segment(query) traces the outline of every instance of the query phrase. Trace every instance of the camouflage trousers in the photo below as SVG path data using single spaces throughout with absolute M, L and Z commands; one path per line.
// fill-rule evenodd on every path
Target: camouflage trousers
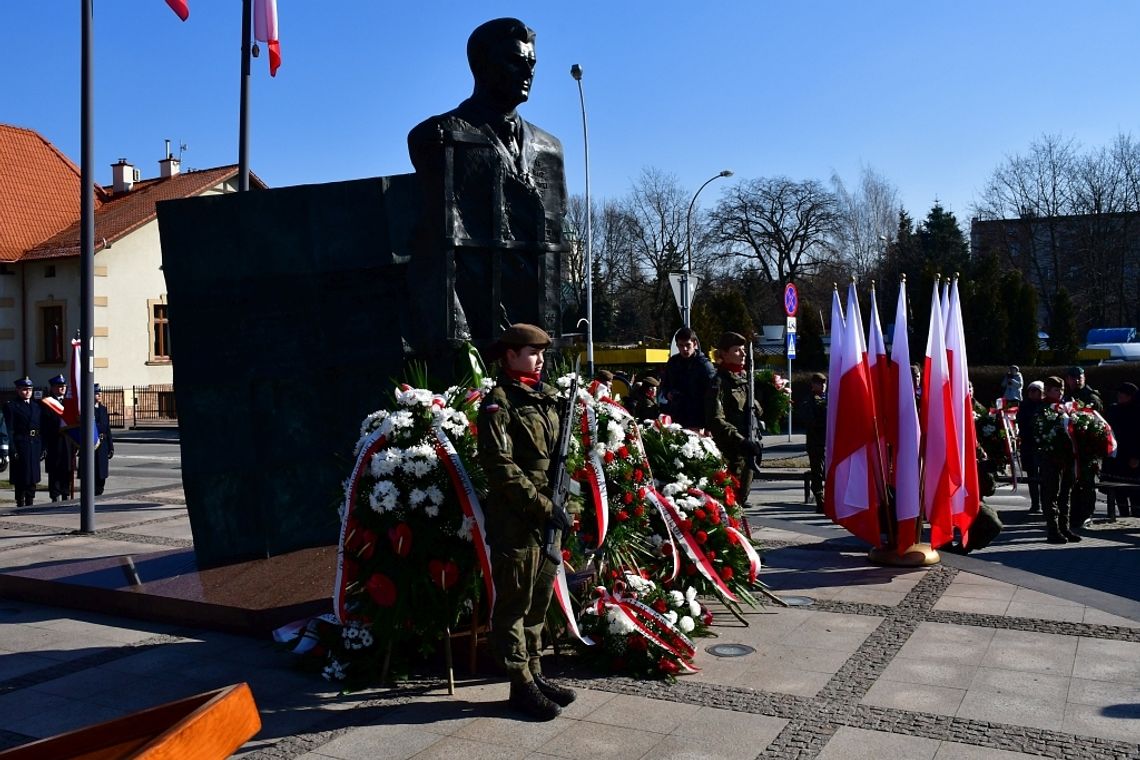
M 533 675 L 541 674 L 540 657 L 542 646 L 542 632 L 552 595 L 557 566 L 545 557 L 540 546 L 492 551 L 492 575 L 495 586 L 496 597 L 491 619 L 490 639 L 494 653 L 506 670 L 513 683 L 524 683 L 533 680 Z

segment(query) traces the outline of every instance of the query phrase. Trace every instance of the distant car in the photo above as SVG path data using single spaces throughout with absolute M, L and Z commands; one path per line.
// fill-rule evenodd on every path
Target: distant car
M 1116 328 L 1094 328 L 1087 333 L 1085 349 L 1103 351 L 1108 350 L 1108 357 L 1101 360 L 1105 362 L 1140 361 L 1140 340 L 1136 328 L 1128 327 Z

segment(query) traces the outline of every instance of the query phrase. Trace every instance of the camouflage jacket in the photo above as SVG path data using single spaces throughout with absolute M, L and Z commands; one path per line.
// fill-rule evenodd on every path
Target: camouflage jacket
M 744 455 L 743 446 L 746 439 L 748 422 L 747 413 L 747 372 L 733 373 L 719 368 L 709 387 L 706 406 L 706 418 L 709 429 L 714 441 L 727 459 L 732 460 Z M 757 426 L 757 436 L 759 437 L 758 425 L 763 413 L 762 407 L 754 397 L 753 410 Z
M 549 476 L 550 461 L 558 444 L 559 399 L 554 388 L 546 383 L 533 388 L 501 375 L 496 385 L 483 401 L 478 417 L 478 443 L 479 461 L 487 476 L 489 489 L 485 513 L 488 542 L 495 548 L 516 548 L 541 545 L 545 527 L 552 510 Z
M 824 449 L 826 442 L 827 416 L 827 395 L 819 396 L 812 394 L 798 405 L 797 413 L 806 433 L 806 446 L 810 449 Z

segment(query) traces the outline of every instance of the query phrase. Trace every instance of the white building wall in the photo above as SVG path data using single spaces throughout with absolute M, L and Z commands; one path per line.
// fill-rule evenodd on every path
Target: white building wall
M 80 327 L 80 309 L 79 298 L 80 282 L 79 257 L 33 260 L 15 266 L 22 268 L 24 305 L 23 312 L 26 316 L 22 333 L 23 342 L 16 349 L 19 355 L 15 370 L 4 373 L 7 387 L 13 380 L 26 374 L 33 380 L 37 387 L 46 386 L 49 378 L 60 373 L 66 374 L 70 352 L 70 342 Z M 61 362 L 47 361 L 44 354 L 41 316 L 43 307 L 50 305 L 63 305 L 63 356 Z

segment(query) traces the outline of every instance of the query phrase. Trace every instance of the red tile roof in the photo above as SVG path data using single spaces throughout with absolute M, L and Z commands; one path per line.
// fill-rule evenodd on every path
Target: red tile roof
M 10 261 L 78 256 L 80 252 L 79 169 L 49 143 L 33 131 L 0 124 L 0 261 Z M 128 193 L 114 195 L 96 185 L 95 230 L 95 247 L 97 251 L 131 233 L 155 218 L 157 201 L 199 196 L 236 175 L 239 167 L 230 165 L 210 169 L 184 172 L 170 178 L 156 178 L 136 182 Z M 251 173 L 251 186 L 259 188 L 267 186 Z
M 77 220 L 80 213 L 80 169 L 34 130 L 0 124 L 0 261 L 17 261 L 25 251 L 58 232 Z

